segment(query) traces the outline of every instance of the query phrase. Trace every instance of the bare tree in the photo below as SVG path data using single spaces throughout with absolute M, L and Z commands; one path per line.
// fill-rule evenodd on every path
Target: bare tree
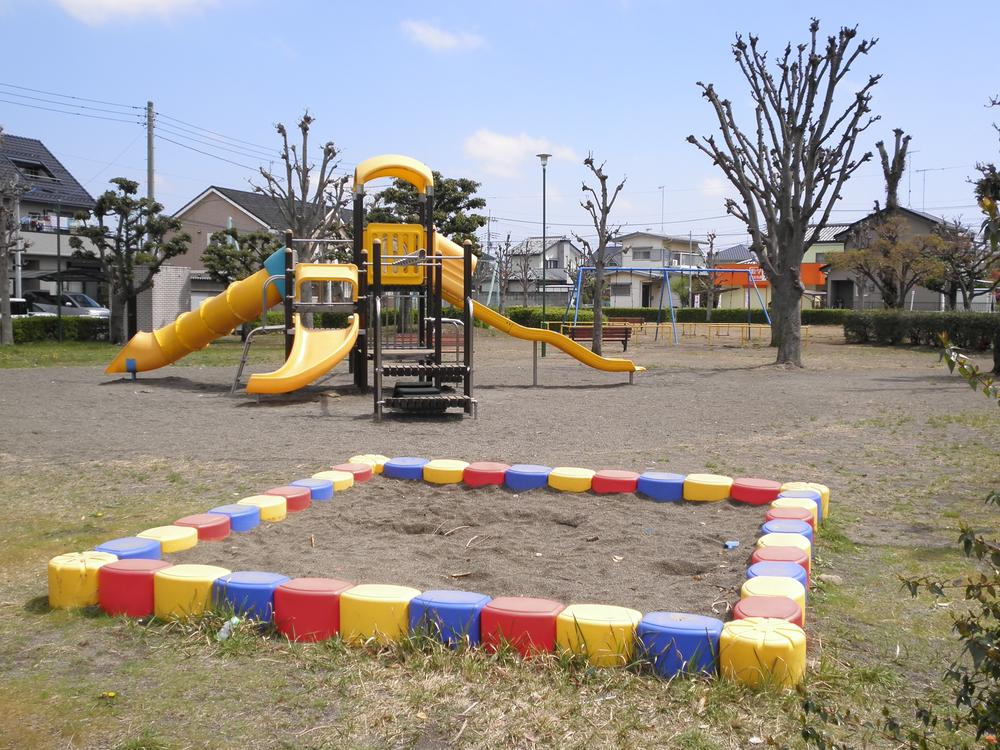
M 706 255 L 706 268 L 710 271 L 707 275 L 707 279 L 703 281 L 706 300 L 706 322 L 711 322 L 712 314 L 715 304 L 715 294 L 717 290 L 722 287 L 717 283 L 717 275 L 711 272 L 715 267 L 716 259 L 716 255 L 714 247 L 716 236 L 716 232 L 709 232 L 707 236 L 708 249 Z
M 711 83 L 697 83 L 715 111 L 723 138 L 721 143 L 712 135 L 700 139 L 692 135 L 686 139 L 713 160 L 739 194 L 739 200 L 727 199 L 726 211 L 745 223 L 751 238 L 751 247 L 773 289 L 772 344 L 778 348 L 776 362 L 801 366 L 801 298 L 804 292 L 799 270 L 806 249 L 829 220 L 830 213 L 849 177 L 872 156 L 870 151 L 855 157 L 857 139 L 878 117 L 869 117 L 871 92 L 882 76 L 873 74 L 842 109 L 839 105 L 838 87 L 844 83 L 854 63 L 873 48 L 877 39 L 855 41 L 857 28 L 843 27 L 823 45 L 819 35 L 819 20 L 811 20 L 809 42 L 787 47 L 772 67 L 765 52 L 758 48 L 758 36 L 749 35 L 749 42 L 738 34 L 732 48 L 736 63 L 748 85 L 755 113 L 753 130 L 745 130 L 737 123 L 731 101 L 720 97 Z
M 10 281 L 9 277 L 10 259 L 16 249 L 19 236 L 19 228 L 17 219 L 19 199 L 27 187 L 15 169 L 0 171 L 0 345 L 14 344 L 10 297 Z M 3 140 L 3 129 L 0 127 L 0 146 Z
M 883 141 L 879 141 L 875 144 L 879 152 L 886 185 L 886 210 L 890 211 L 899 207 L 898 192 L 898 186 L 905 172 L 906 162 L 906 154 L 911 137 L 908 135 L 904 136 L 902 129 L 896 128 L 893 132 L 895 137 L 893 157 L 890 159 Z
M 509 231 L 504 241 L 496 246 L 494 253 L 494 260 L 496 271 L 496 281 L 498 289 L 498 309 L 503 313 L 506 309 L 506 300 L 510 282 L 513 277 L 513 257 L 511 251 L 511 239 Z
M 533 275 L 531 264 L 531 255 L 530 251 L 531 243 L 531 239 L 527 239 L 511 252 L 511 267 L 512 277 L 520 283 L 523 296 L 523 305 L 528 308 L 529 302 L 529 285 Z
M 592 351 L 597 354 L 602 354 L 603 294 L 605 269 L 608 260 L 607 247 L 612 238 L 619 233 L 620 227 L 609 227 L 608 219 L 616 200 L 623 188 L 627 178 L 624 176 L 609 196 L 608 184 L 608 176 L 604 171 L 605 162 L 596 165 L 591 151 L 583 162 L 597 180 L 598 185 L 597 189 L 582 182 L 582 191 L 589 196 L 579 204 L 589 213 L 596 233 L 596 248 L 578 234 L 575 238 L 583 245 L 585 255 L 589 257 L 594 270 L 593 328 Z
M 993 295 L 1000 286 L 1000 246 L 991 242 L 985 233 L 978 233 L 964 226 L 959 219 L 935 228 L 934 233 L 936 240 L 929 253 L 939 264 L 939 274 L 923 283 L 927 288 L 945 295 L 948 310 L 955 310 L 960 297 L 963 310 L 970 311 L 975 297 Z

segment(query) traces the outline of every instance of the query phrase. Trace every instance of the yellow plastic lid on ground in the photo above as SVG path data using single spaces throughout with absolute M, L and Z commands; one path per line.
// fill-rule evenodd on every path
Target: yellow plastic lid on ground
M 347 590 L 340 595 L 340 633 L 345 640 L 351 642 L 363 641 L 373 638 L 382 643 L 386 643 L 403 639 L 408 634 L 409 620 L 409 601 L 422 592 L 411 587 L 376 584 L 362 584 Z
M 198 541 L 197 529 L 193 527 L 169 525 L 144 530 L 136 535 L 141 538 L 156 540 L 160 542 L 162 553 L 175 553 L 195 547 Z
M 465 468 L 470 464 L 464 461 L 447 459 L 434 459 L 423 465 L 423 479 L 427 482 L 437 484 L 453 484 L 462 482 Z
M 800 682 L 805 672 L 806 660 L 806 637 L 802 628 L 785 620 L 768 618 L 747 618 L 727 622 L 723 627 L 719 645 L 720 670 L 723 677 L 749 685 L 774 684 L 790 688 Z
M 363 463 L 371 465 L 374 473 L 380 475 L 383 471 L 385 462 L 389 460 L 389 457 L 379 454 L 362 454 L 353 456 L 348 459 L 348 463 Z
M 556 618 L 556 645 L 577 654 L 584 654 L 592 665 L 601 667 L 614 666 L 626 666 L 633 658 L 636 627 L 642 618 L 642 612 L 619 606 L 592 604 L 574 604 L 563 609 Z
M 211 606 L 212 600 L 213 583 L 219 577 L 230 574 L 230 570 L 218 566 L 195 564 L 180 564 L 159 570 L 154 573 L 154 613 L 157 618 L 165 620 L 178 619 L 199 615 Z
M 822 516 L 824 520 L 828 517 L 830 496 L 830 490 L 828 486 L 814 482 L 795 481 L 784 483 L 781 487 L 781 491 L 809 489 L 819 492 L 821 496 L 822 506 Z
M 104 565 L 118 560 L 115 554 L 93 551 L 76 553 L 67 553 L 51 558 L 48 564 L 48 592 L 49 606 L 53 608 L 74 608 L 94 605 L 98 604 L 98 570 Z
M 354 484 L 354 475 L 349 472 L 337 470 L 327 470 L 311 475 L 315 479 L 322 479 L 331 481 L 335 492 L 340 492 L 351 488 Z
M 757 541 L 756 546 L 761 547 L 767 546 L 788 547 L 795 547 L 808 553 L 811 560 L 812 546 L 808 538 L 802 534 L 794 533 L 770 533 L 762 535 Z
M 585 492 L 590 490 L 595 471 L 576 467 L 554 467 L 548 476 L 548 485 L 554 489 L 567 492 Z
M 731 477 L 712 474 L 690 474 L 685 477 L 683 485 L 683 498 L 688 501 L 709 502 L 721 501 L 729 498 L 733 481 Z
M 764 575 L 747 579 L 741 587 L 740 598 L 744 599 L 752 596 L 763 597 L 784 597 L 794 600 L 801 608 L 803 624 L 806 619 L 806 590 L 802 583 L 794 578 L 781 576 L 770 576 Z
M 812 499 L 804 498 L 780 498 L 780 497 L 771 502 L 770 507 L 775 508 L 802 508 L 807 510 L 812 514 L 813 522 L 812 524 L 814 529 L 818 529 L 818 516 L 819 510 L 816 504 Z
M 261 521 L 270 522 L 279 522 L 284 520 L 287 516 L 287 499 L 283 497 L 274 495 L 254 495 L 239 500 L 236 504 L 243 505 L 255 506 L 259 508 Z

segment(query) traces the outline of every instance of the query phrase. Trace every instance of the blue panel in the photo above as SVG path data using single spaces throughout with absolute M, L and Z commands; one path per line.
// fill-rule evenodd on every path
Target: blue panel
M 269 276 L 282 276 L 281 280 L 275 282 L 275 286 L 282 296 L 285 294 L 284 269 L 284 259 L 285 249 L 283 246 L 271 254 L 264 262 L 263 266 L 267 271 Z
M 114 554 L 120 559 L 149 559 L 158 560 L 162 559 L 161 541 L 136 537 L 125 537 L 108 541 L 95 547 L 96 551 Z
M 648 471 L 641 474 L 637 483 L 637 492 L 647 496 L 658 502 L 678 502 L 682 500 L 683 496 L 684 475 L 666 472 Z
M 761 527 L 762 534 L 775 533 L 790 533 L 801 534 L 809 539 L 811 545 L 813 541 L 813 530 L 811 525 L 804 521 L 792 519 L 776 519 L 765 522 Z
M 236 532 L 246 532 L 260 525 L 260 508 L 252 505 L 228 504 L 211 509 L 207 512 L 212 513 L 225 515 L 230 518 L 231 527 L 231 531 Z
M 383 475 L 390 478 L 414 480 L 422 480 L 423 476 L 423 466 L 428 463 L 428 459 L 416 457 L 397 457 L 385 462 L 383 469 Z
M 227 603 L 238 613 L 250 618 L 269 622 L 273 616 L 273 600 L 274 590 L 280 585 L 290 580 L 287 576 L 275 573 L 251 571 L 242 571 L 228 574 L 215 580 L 213 587 L 213 593 L 216 604 Z
M 704 672 L 714 673 L 717 669 L 717 659 L 723 622 L 714 618 L 683 613 L 663 612 L 652 612 L 644 615 L 637 628 L 637 640 L 641 656 L 651 662 L 657 674 L 665 678 L 671 678 L 677 675 Z
M 817 508 L 817 522 L 822 524 L 822 498 L 819 491 L 808 489 L 800 490 L 788 490 L 780 492 L 777 498 L 793 498 L 813 500 L 816 504 Z
M 295 480 L 290 483 L 291 486 L 309 488 L 312 501 L 328 501 L 332 500 L 334 493 L 333 483 L 331 480 L 310 478 Z
M 509 488 L 516 491 L 522 491 L 546 487 L 552 468 L 547 466 L 527 464 L 515 464 L 508 469 L 505 475 L 505 485 Z
M 425 591 L 409 601 L 409 624 L 411 632 L 426 631 L 454 649 L 467 640 L 472 647 L 480 644 L 480 619 L 481 611 L 491 600 L 490 596 L 472 592 L 444 590 Z
M 747 579 L 760 576 L 788 577 L 799 581 L 808 591 L 807 574 L 805 570 L 801 565 L 792 562 L 770 561 L 763 561 L 752 564 L 747 570 Z

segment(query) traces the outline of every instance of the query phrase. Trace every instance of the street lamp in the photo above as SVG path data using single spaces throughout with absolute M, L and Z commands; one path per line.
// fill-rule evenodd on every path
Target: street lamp
M 551 154 L 545 153 L 541 153 L 536 155 L 541 160 L 543 182 L 542 219 L 542 246 L 541 251 L 542 273 L 542 314 L 541 318 L 543 327 L 545 326 L 546 316 L 546 206 L 546 183 L 547 163 Z M 543 355 L 544 353 L 544 343 L 543 345 Z

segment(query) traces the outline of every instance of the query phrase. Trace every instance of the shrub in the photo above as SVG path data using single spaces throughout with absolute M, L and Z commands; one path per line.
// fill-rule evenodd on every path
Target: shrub
M 981 351 L 989 349 L 992 340 L 1000 335 L 1000 316 L 989 313 L 951 312 L 923 312 L 896 310 L 874 310 L 870 311 L 846 311 L 843 321 L 845 339 L 851 343 L 871 343 L 883 345 L 896 345 L 904 342 L 912 345 L 935 346 L 940 336 L 943 332 L 958 348 Z
M 59 340 L 59 319 L 55 317 L 37 317 L 17 318 L 13 320 L 14 343 L 18 344 L 48 340 Z M 63 316 L 62 321 L 63 340 L 76 341 L 94 341 L 107 339 L 109 328 L 107 318 Z

